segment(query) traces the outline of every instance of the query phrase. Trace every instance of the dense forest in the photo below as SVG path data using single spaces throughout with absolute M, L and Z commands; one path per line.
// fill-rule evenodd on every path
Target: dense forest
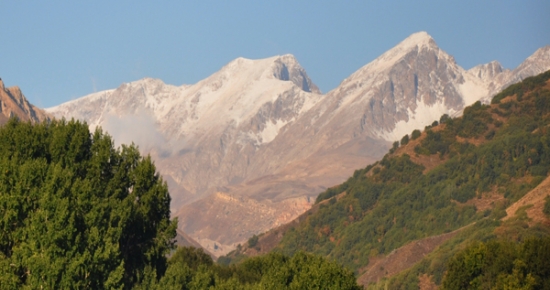
M 547 177 L 550 167 L 550 71 L 511 86 L 496 96 L 490 105 L 484 105 L 479 102 L 465 109 L 462 117 L 452 119 L 446 114 L 423 131 L 415 130 L 394 143 L 392 149 L 382 160 L 357 171 L 347 181 L 320 194 L 314 208 L 303 221 L 285 231 L 281 241 L 274 250 L 289 255 L 299 251 L 305 251 L 325 256 L 338 261 L 361 275 L 371 259 L 377 259 L 388 255 L 406 244 L 429 237 L 452 234 L 452 238 L 411 268 L 369 286 L 373 289 L 418 289 L 420 275 L 425 274 L 438 286 L 444 281 L 448 261 L 461 250 L 475 242 L 505 239 L 518 242 L 531 238 L 542 238 L 550 235 L 549 225 L 535 224 L 526 216 L 524 208 L 513 218 L 503 222 L 507 207 L 517 201 Z M 513 258 L 504 272 L 512 276 L 514 268 Z M 547 197 L 544 212 L 550 216 L 550 197 Z M 445 284 L 448 289 L 465 289 L 452 287 L 450 272 Z M 242 256 L 238 250 L 228 256 L 238 261 Z M 537 280 L 531 289 L 545 289 Z M 550 248 L 549 239 L 543 239 L 543 247 Z M 486 199 L 490 206 L 480 207 Z M 454 262 L 449 262 L 449 269 L 453 269 Z M 523 252 L 516 248 L 516 256 Z
M 218 266 L 202 251 L 191 248 L 173 248 L 177 220 L 170 220 L 170 198 L 167 187 L 149 157 L 141 157 L 136 146 L 125 146 L 115 149 L 111 138 L 98 129 L 92 134 L 85 123 L 64 120 L 33 124 L 13 118 L 0 129 L 0 264 L 0 289 L 197 289 L 358 289 L 353 273 L 337 264 L 318 256 L 302 253 L 289 256 L 274 254 L 250 259 L 236 266 Z

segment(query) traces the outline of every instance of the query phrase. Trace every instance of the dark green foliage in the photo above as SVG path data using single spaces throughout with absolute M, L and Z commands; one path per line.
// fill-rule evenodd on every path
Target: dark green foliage
M 442 284 L 442 289 L 548 289 L 550 285 L 550 244 L 550 237 L 543 238 L 531 238 L 520 244 L 513 243 L 506 241 L 493 241 L 486 243 L 476 243 L 459 252 L 451 258 L 447 266 L 448 270 Z
M 443 114 L 440 118 L 439 123 L 442 124 L 446 123 L 450 118 L 451 117 L 447 114 Z
M 496 131 L 495 130 L 491 130 L 486 134 L 484 135 L 485 139 L 490 140 L 495 136 Z
M 258 241 L 258 236 L 254 235 L 248 240 L 248 246 L 251 248 L 255 247 L 257 245 Z
M 460 137 L 467 138 L 477 138 L 484 132 L 488 129 L 487 125 L 493 122 L 493 120 L 488 110 L 489 106 L 483 105 L 478 101 L 469 107 L 465 108 L 462 118 L 457 122 L 452 123 L 451 131 L 456 132 Z
M 544 203 L 543 213 L 547 215 L 549 218 L 550 216 L 550 196 L 547 196 L 545 199 L 545 205 Z
M 206 254 L 202 248 L 186 247 L 179 247 L 176 252 L 172 255 L 170 259 L 170 263 L 177 263 L 184 264 L 188 267 L 193 270 L 198 270 L 199 266 L 204 265 L 210 268 L 213 264 L 213 259 L 207 254 Z
M 516 95 L 521 98 L 525 93 L 543 85 L 550 77 L 550 71 L 546 72 L 532 77 L 527 78 L 521 82 L 510 86 L 504 90 L 500 93 L 494 96 L 492 100 L 492 104 L 498 104 L 504 97 Z
M 414 130 L 413 131 L 411 134 L 411 138 L 412 140 L 416 140 L 417 138 L 421 136 L 421 134 L 420 130 L 416 130 L 418 129 Z
M 162 275 L 166 268 L 166 255 L 172 246 L 172 240 L 175 235 L 176 221 L 170 221 L 170 198 L 166 184 L 162 181 L 149 157 L 143 159 L 134 146 L 124 146 L 120 149 L 114 149 L 112 140 L 98 129 L 91 135 L 86 124 L 73 121 L 57 121 L 34 125 L 11 119 L 0 131 L 0 227 L 0 289 L 25 288 L 94 288 L 129 288 L 140 280 L 147 268 L 152 273 Z
M 405 135 L 401 140 L 400 144 L 402 145 L 400 146 L 403 146 L 407 144 L 408 144 L 409 140 L 409 136 L 407 135 Z
M 169 266 L 164 276 L 157 282 L 153 279 L 146 284 L 139 285 L 144 289 L 269 289 L 361 289 L 356 283 L 355 278 L 352 272 L 324 258 L 300 252 L 291 257 L 276 253 L 250 258 L 236 265 L 224 266 L 213 264 L 211 258 L 200 250 L 185 248 L 180 248 L 169 261 Z M 189 257 L 193 261 L 191 265 L 184 257 Z M 186 252 L 182 256 L 180 252 Z
M 449 134 L 444 134 L 440 132 L 427 131 L 427 136 L 422 140 L 420 148 L 424 148 L 424 151 L 419 151 L 420 153 L 425 155 L 438 154 L 444 155 L 449 152 L 449 147 L 455 140 L 455 138 Z
M 389 151 L 390 154 L 395 152 L 399 146 L 399 141 L 395 141 L 392 146 L 392 147 Z

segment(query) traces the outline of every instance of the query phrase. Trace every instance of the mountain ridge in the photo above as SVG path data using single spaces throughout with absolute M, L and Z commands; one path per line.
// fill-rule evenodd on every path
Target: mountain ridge
M 392 142 L 411 132 L 413 128 L 422 128 L 445 114 L 459 116 L 466 105 L 489 97 L 491 91 L 502 86 L 515 74 L 496 63 L 485 64 L 467 71 L 457 65 L 453 57 L 440 49 L 429 34 L 422 32 L 412 35 L 344 80 L 338 87 L 322 95 L 293 56 L 285 55 L 259 60 L 235 59 L 217 72 L 196 84 L 177 87 L 147 80 L 148 85 L 143 87 L 137 82 L 125 84 L 115 90 L 91 95 L 85 104 L 86 98 L 48 109 L 56 116 L 75 117 L 86 120 L 93 126 L 101 125 L 120 142 L 136 141 L 142 150 L 151 153 L 162 173 L 170 183 L 173 194 L 173 212 L 180 212 L 180 227 L 185 231 L 192 228 L 191 224 L 226 224 L 215 217 L 185 214 L 185 208 L 204 208 L 219 192 L 264 201 L 283 202 L 299 197 L 312 199 L 321 191 L 342 181 L 356 169 L 381 158 Z M 187 232 L 197 240 L 214 241 L 204 245 L 210 252 L 221 245 L 228 249 L 246 240 L 225 226 L 213 230 L 226 233 L 217 237 L 200 235 L 198 231 Z M 251 233 L 267 230 L 258 220 L 257 227 L 252 226 Z M 102 110 L 79 109 L 103 105 Z M 543 50 L 535 59 L 544 58 L 548 52 Z M 534 73 L 542 68 L 537 67 L 523 72 Z M 140 124 L 138 129 L 131 128 L 131 122 Z M 231 219 L 235 223 L 242 223 L 237 219 Z
M 7 122 L 10 117 L 17 117 L 24 121 L 30 121 L 34 123 L 40 122 L 52 118 L 49 114 L 31 104 L 26 98 L 19 87 L 15 86 L 6 88 L 1 78 L 0 79 L 0 124 L 3 124 Z

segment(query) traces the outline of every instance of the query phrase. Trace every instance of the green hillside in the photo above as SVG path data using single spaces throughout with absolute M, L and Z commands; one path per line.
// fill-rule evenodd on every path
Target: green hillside
M 363 268 L 369 264 L 369 259 L 388 254 L 412 241 L 451 232 L 471 224 L 466 236 L 460 234 L 449 242 L 454 245 L 477 239 L 491 239 L 503 237 L 494 231 L 504 224 L 499 220 L 506 215 L 505 208 L 522 197 L 546 178 L 550 168 L 550 71 L 510 87 L 495 97 L 490 105 L 475 104 L 467 108 L 462 117 L 453 119 L 445 115 L 421 134 L 414 132 L 394 144 L 394 148 L 381 161 L 356 171 L 346 182 L 320 194 L 317 200 L 319 207 L 302 222 L 286 231 L 276 250 L 288 254 L 304 251 L 326 256 L 343 264 L 361 274 Z M 523 226 L 516 236 L 543 236 L 548 234 L 546 226 Z M 448 250 L 445 257 L 429 260 L 440 263 L 436 281 L 440 284 L 445 267 L 442 263 L 455 252 Z M 426 273 L 428 267 L 413 273 Z M 510 229 L 514 228 L 513 222 L 506 222 Z

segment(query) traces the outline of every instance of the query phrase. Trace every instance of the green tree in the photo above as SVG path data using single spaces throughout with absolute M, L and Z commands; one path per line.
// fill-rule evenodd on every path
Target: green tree
M 11 119 L 0 131 L 0 210 L 3 214 L 0 223 L 0 288 L 130 288 L 144 278 L 146 267 L 160 277 L 166 269 L 166 255 L 171 248 L 177 222 L 170 220 L 170 198 L 166 185 L 157 172 L 150 158 L 142 158 L 135 146 L 123 146 L 119 149 L 115 149 L 111 138 L 98 129 L 91 135 L 85 123 L 64 120 L 34 125 Z
M 401 146 L 403 146 L 407 144 L 408 144 L 409 140 L 409 136 L 408 134 L 404 136 L 403 136 L 400 142 L 401 144 Z
M 550 216 L 550 196 L 547 196 L 545 199 L 545 201 L 543 211 L 549 218 Z
M 421 134 L 420 130 L 415 129 L 411 134 L 411 138 L 412 140 L 416 140 L 417 138 L 421 136 Z
M 257 235 L 253 235 L 250 239 L 249 237 L 248 244 L 248 246 L 251 248 L 256 246 L 259 240 L 259 237 Z

